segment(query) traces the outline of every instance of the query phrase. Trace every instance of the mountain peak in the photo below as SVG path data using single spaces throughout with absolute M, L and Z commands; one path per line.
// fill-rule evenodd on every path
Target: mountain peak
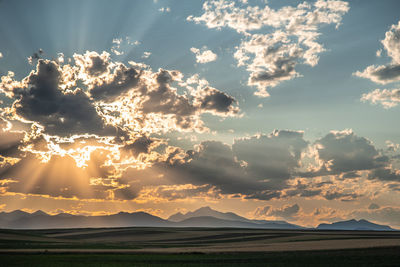
M 25 214 L 29 214 L 27 212 L 20 210 L 15 210 L 8 213 L 11 214 L 22 214 L 20 215 Z
M 33 215 L 37 215 L 35 216 L 40 215 L 49 215 L 47 213 L 41 210 L 38 210 L 30 214 Z
M 211 207 L 207 206 L 203 206 L 205 207 L 202 207 L 194 211 L 194 212 L 201 211 L 215 211 L 217 210 L 213 210 Z

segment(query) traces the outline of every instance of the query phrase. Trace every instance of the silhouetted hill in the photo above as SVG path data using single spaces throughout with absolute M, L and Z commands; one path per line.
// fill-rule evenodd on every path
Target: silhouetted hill
M 140 226 L 153 227 L 170 226 L 170 222 L 168 221 L 144 212 L 137 212 L 131 213 L 121 212 L 117 214 L 98 216 L 86 216 L 63 213 L 55 215 L 50 215 L 40 211 L 32 213 L 32 214 L 21 211 L 15 211 L 8 213 L 4 212 L 0 213 L 0 228 L 25 229 L 63 228 L 74 228 L 97 227 L 121 227 Z
M 376 224 L 363 219 L 359 220 L 351 219 L 353 220 L 342 221 L 329 224 L 321 224 L 315 229 L 322 230 L 368 230 L 383 231 L 387 231 L 394 230 L 389 226 Z
M 224 213 L 212 209 L 208 207 L 204 207 L 195 211 L 184 214 L 178 213 L 171 216 L 169 221 L 144 212 L 122 212 L 110 215 L 94 216 L 73 215 L 66 213 L 62 213 L 55 215 L 51 215 L 39 210 L 33 213 L 29 213 L 18 210 L 10 212 L 0 212 L 0 228 L 19 229 L 40 229 L 63 228 L 87 228 L 130 227 L 215 227 L 238 228 L 269 229 L 306 229 L 306 228 L 283 221 L 252 220 L 242 217 L 231 212 Z M 388 226 L 376 224 L 365 220 L 350 220 L 328 224 L 321 224 L 315 229 L 322 230 L 386 230 L 384 231 L 395 230 Z
M 226 220 L 217 218 L 210 216 L 201 216 L 189 218 L 179 222 L 176 222 L 175 225 L 181 227 L 218 227 L 241 228 L 247 228 L 270 229 L 302 229 L 302 227 L 286 223 L 286 224 L 270 222 L 264 223 L 255 223 L 250 221 L 246 222 L 244 221 L 240 221 Z
M 235 214 L 236 213 L 228 212 L 225 213 L 214 210 L 207 206 L 198 209 L 192 212 L 188 212 L 185 214 L 183 214 L 179 212 L 173 215 L 168 218 L 169 221 L 179 222 L 190 218 L 197 217 L 209 216 L 220 219 L 226 220 L 237 221 L 248 222 L 252 221 L 248 219 Z
M 219 225 L 220 220 L 224 220 L 226 225 L 238 225 L 236 226 L 226 226 L 229 227 L 240 227 L 253 228 L 276 229 L 299 229 L 303 228 L 303 227 L 288 223 L 284 221 L 253 220 L 248 219 L 231 212 L 221 212 L 214 210 L 207 206 L 198 209 L 192 212 L 187 212 L 185 215 L 179 212 L 173 215 L 168 218 L 169 221 L 191 223 L 197 227 L 202 226 L 201 223 L 203 223 L 203 225 L 207 225 L 207 223 L 212 227 L 217 227 L 213 225 Z M 204 220 L 206 216 L 210 220 Z M 211 219 L 210 218 L 219 219 L 219 221 Z M 193 219 L 200 217 L 202 219 Z M 238 226 L 240 225 L 247 225 L 245 226 Z M 228 222 L 233 221 L 234 223 Z

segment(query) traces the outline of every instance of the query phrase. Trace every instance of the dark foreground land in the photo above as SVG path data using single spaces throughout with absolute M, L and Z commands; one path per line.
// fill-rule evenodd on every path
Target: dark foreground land
M 279 230 L 243 229 L 215 228 L 141 228 L 74 229 L 20 230 L 0 230 L 0 266 L 157 266 L 268 266 L 400 266 L 400 232 L 358 231 Z

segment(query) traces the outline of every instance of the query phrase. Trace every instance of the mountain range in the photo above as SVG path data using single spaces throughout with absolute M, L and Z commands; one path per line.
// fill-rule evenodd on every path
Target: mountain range
M 251 220 L 231 212 L 221 212 L 214 210 L 209 207 L 203 207 L 194 211 L 183 214 L 179 212 L 165 219 L 143 212 L 135 212 L 131 213 L 125 212 L 109 215 L 94 216 L 74 215 L 66 213 L 62 213 L 55 215 L 51 215 L 39 210 L 32 213 L 28 213 L 20 210 L 16 210 L 11 212 L 0 212 L 0 228 L 19 229 L 39 229 L 62 228 L 89 228 L 112 227 L 214 227 L 245 228 L 272 229 L 310 229 L 284 221 L 262 220 Z M 380 230 L 387 231 L 394 230 L 389 226 L 376 224 L 365 220 L 351 220 L 325 224 L 321 224 L 314 229 L 320 230 Z

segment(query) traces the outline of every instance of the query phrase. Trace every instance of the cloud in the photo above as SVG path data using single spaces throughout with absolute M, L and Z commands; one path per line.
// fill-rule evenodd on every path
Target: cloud
M 160 12 L 164 13 L 165 12 L 169 13 L 171 11 L 170 7 L 162 7 L 158 9 Z
M 143 153 L 149 153 L 150 151 L 151 144 L 155 141 L 147 137 L 143 136 L 136 139 L 133 143 L 125 145 L 122 149 L 127 152 L 130 153 L 136 157 L 140 154 Z
M 16 158 L 20 156 L 22 154 L 20 150 L 19 151 L 19 146 L 23 143 L 24 133 L 19 131 L 15 131 L 11 130 L 11 124 L 2 118 L 0 116 L 0 156 L 7 157 L 12 157 Z
M 29 64 L 33 65 L 37 60 L 41 59 L 41 58 L 44 53 L 45 52 L 41 49 L 37 50 L 39 51 L 33 53 L 32 56 L 28 57 L 28 60 Z
M 105 199 L 109 198 L 110 189 L 114 189 L 113 184 L 96 184 L 91 181 L 91 174 L 97 173 L 101 172 L 101 167 L 92 165 L 93 167 L 85 169 L 80 168 L 76 166 L 76 162 L 70 156 L 62 157 L 53 155 L 47 163 L 41 162 L 38 158 L 31 154 L 23 158 L 19 162 L 1 172 L 1 179 L 9 181 L 5 184 L 7 192 L 27 194 L 32 194 L 47 195 L 53 197 L 58 197 L 86 199 Z
M 365 94 L 362 95 L 361 101 L 365 102 L 369 102 L 373 104 L 379 104 L 383 106 L 384 108 L 388 109 L 397 106 L 400 102 L 400 89 L 390 89 L 392 90 L 386 89 L 381 90 L 379 89 L 375 89 L 375 90 L 369 93 Z
M 257 95 L 263 97 L 269 96 L 267 89 L 276 86 L 282 82 L 300 76 L 295 69 L 296 65 L 300 63 L 315 66 L 319 60 L 319 54 L 325 50 L 323 46 L 317 42 L 319 27 L 325 24 L 334 24 L 338 27 L 344 14 L 349 10 L 348 3 L 343 1 L 319 0 L 312 4 L 304 2 L 296 6 L 285 6 L 277 10 L 271 9 L 267 4 L 263 7 L 255 6 L 249 6 L 245 1 L 241 4 L 224 0 L 216 0 L 214 1 L 206 1 L 203 6 L 204 13 L 200 17 L 189 16 L 186 20 L 204 24 L 209 28 L 219 29 L 226 27 L 233 29 L 243 36 L 241 43 L 234 55 L 238 62 L 238 66 L 245 66 L 250 75 L 248 85 L 258 87 Z
M 381 207 L 379 205 L 375 203 L 371 203 L 368 208 L 369 209 L 371 210 L 378 209 Z
M 223 92 L 208 86 L 199 91 L 198 89 L 197 100 L 199 103 L 201 109 L 207 112 L 220 115 L 220 116 L 238 114 L 239 110 L 233 106 L 237 101 L 232 97 Z
M 213 53 L 210 49 L 209 51 L 206 47 L 203 47 L 201 50 L 197 48 L 193 47 L 189 50 L 196 55 L 196 62 L 202 64 L 214 61 L 217 59 L 217 54 Z
M 348 201 L 352 201 L 362 196 L 356 193 L 351 193 L 335 191 L 331 191 L 333 192 L 326 192 L 324 195 L 325 199 L 330 200 L 335 200 Z
M 87 51 L 86 53 L 82 55 L 78 54 L 74 54 L 73 57 L 77 66 L 81 69 L 81 74 L 86 74 L 90 76 L 100 76 L 103 74 L 108 74 L 110 70 L 110 54 L 104 51 L 101 55 L 96 52 L 92 51 Z
M 287 219 L 287 218 L 291 218 L 295 215 L 300 211 L 300 208 L 298 204 L 293 204 L 295 205 L 288 205 L 283 207 L 279 209 L 274 209 L 270 210 L 269 215 L 275 216 Z
M 145 59 L 150 57 L 151 53 L 152 52 L 144 52 L 142 58 L 146 58 Z
M 249 175 L 261 180 L 269 180 L 272 188 L 273 186 L 282 187 L 286 180 L 292 177 L 292 174 L 298 166 L 300 168 L 300 158 L 302 151 L 306 149 L 307 143 L 303 138 L 303 132 L 290 131 L 286 130 L 279 131 L 275 131 L 269 135 L 261 135 L 248 138 L 238 139 L 235 140 L 232 148 L 238 160 L 243 161 L 243 163 L 246 167 L 246 171 Z
M 380 84 L 386 84 L 394 82 L 400 81 L 400 65 L 388 65 L 386 66 L 382 65 L 378 66 L 372 65 L 373 66 L 369 66 L 362 72 L 358 72 L 360 71 L 355 72 L 354 75 L 360 77 L 369 79 L 374 82 Z
M 349 214 L 349 217 L 359 219 L 364 219 L 369 220 L 375 222 L 393 225 L 398 228 L 399 227 L 400 227 L 399 221 L 400 223 L 400 208 L 398 207 L 393 207 L 389 206 L 383 207 L 379 207 L 378 205 L 373 207 L 373 209 L 369 208 L 370 209 L 363 209 L 354 211 Z
M 271 206 L 267 206 L 263 207 L 260 207 L 256 208 L 255 212 L 254 210 L 254 215 L 255 217 L 259 217 L 267 215 L 269 211 L 271 208 Z
M 44 128 L 44 133 L 61 136 L 71 136 L 75 134 L 95 134 L 105 136 L 131 136 L 146 135 L 157 132 L 166 132 L 174 130 L 183 131 L 195 130 L 206 131 L 200 114 L 211 113 L 216 116 L 236 116 L 238 112 L 237 102 L 230 96 L 217 89 L 213 88 L 203 79 L 196 88 L 184 82 L 182 73 L 176 70 L 167 70 L 161 69 L 154 73 L 150 68 L 143 69 L 136 66 L 128 67 L 121 63 L 111 61 L 109 53 L 105 52 L 101 53 L 87 51 L 84 55 L 74 54 L 75 64 L 65 64 L 61 62 L 39 59 L 37 63 L 36 71 L 32 71 L 28 76 L 20 80 L 16 80 L 12 72 L 1 78 L 0 89 L 6 96 L 14 100 L 11 110 L 15 119 L 38 124 Z
M 395 169 L 389 168 L 391 167 L 387 167 L 385 168 L 378 168 L 371 171 L 368 176 L 369 179 L 378 179 L 384 181 L 399 181 L 400 183 L 400 171 Z
M 270 206 L 260 207 L 257 208 L 254 212 L 254 216 L 259 217 L 266 217 L 270 216 L 279 217 L 285 219 L 292 219 L 298 214 L 300 210 L 300 206 L 298 204 L 294 204 L 292 205 L 287 205 L 280 208 L 274 208 Z
M 36 71 L 31 72 L 21 83 L 14 87 L 10 93 L 15 100 L 12 108 L 17 116 L 29 121 L 38 123 L 44 127 L 46 132 L 63 136 L 67 135 L 92 133 L 113 135 L 116 131 L 111 127 L 107 126 L 97 112 L 95 107 L 85 92 L 78 88 L 74 90 L 64 90 L 60 89 L 63 73 L 58 64 L 52 61 L 39 59 L 37 66 Z
M 286 182 L 299 164 L 300 153 L 308 145 L 302 138 L 302 132 L 282 131 L 275 131 L 270 135 L 255 136 L 247 139 L 236 139 L 232 147 L 219 141 L 204 141 L 193 150 L 189 150 L 185 152 L 181 149 L 170 149 L 167 157 L 155 163 L 150 167 L 143 171 L 129 169 L 122 175 L 124 183 L 129 185 L 132 190 L 140 191 L 147 186 L 174 185 L 186 185 L 190 184 L 196 187 L 207 185 L 220 195 L 239 195 L 246 199 L 254 199 L 267 200 L 281 197 L 280 190 L 288 186 Z M 146 181 L 141 181 L 140 177 L 147 177 Z
M 151 198 L 156 199 L 156 201 L 188 201 L 192 200 L 196 198 L 209 199 L 211 200 L 220 199 L 221 197 L 218 191 L 212 186 L 208 185 L 196 186 L 189 184 L 185 185 L 165 185 L 152 187 L 148 187 L 141 191 L 136 201 L 145 201 Z
M 387 31 L 385 35 L 385 39 L 381 40 L 384 50 L 391 59 L 391 63 L 387 65 L 383 65 L 377 66 L 373 65 L 369 66 L 364 70 L 355 72 L 354 75 L 360 77 L 369 79 L 375 83 L 384 84 L 400 81 L 400 20 L 397 25 L 392 25 L 389 31 Z
M 389 163 L 389 158 L 380 154 L 378 151 L 369 140 L 363 137 L 359 137 L 350 130 L 346 130 L 342 131 L 333 131 L 315 142 L 317 161 L 318 159 L 320 165 L 318 169 L 306 173 L 302 173 L 303 176 L 316 176 L 334 174 L 338 174 L 360 170 L 369 170 L 385 166 Z

